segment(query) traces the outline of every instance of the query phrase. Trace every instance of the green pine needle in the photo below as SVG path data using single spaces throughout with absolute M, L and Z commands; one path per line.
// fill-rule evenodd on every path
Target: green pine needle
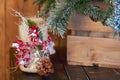
M 32 3 L 35 5 L 39 5 L 43 4 L 46 0 L 37 0 Z
M 38 27 L 37 26 L 37 25 L 34 21 L 30 20 L 28 20 L 28 25 L 29 27 L 34 26 Z
M 34 4 L 39 5 L 43 4 L 44 3 L 45 5 L 43 11 L 41 11 L 40 15 L 44 16 L 46 19 L 47 17 L 46 22 L 48 26 L 49 30 L 56 34 L 60 35 L 62 38 L 64 34 L 67 30 L 68 22 L 68 21 L 70 17 L 72 14 L 73 13 L 79 9 L 81 12 L 82 13 L 87 16 L 89 16 L 97 19 L 103 23 L 104 25 L 106 20 L 111 14 L 112 14 L 114 6 L 113 5 L 113 0 L 36 0 L 34 3 Z M 92 4 L 93 1 L 107 4 L 109 7 L 109 9 L 107 10 L 105 10 L 101 8 L 94 6 Z M 31 23 L 30 24 L 31 26 Z

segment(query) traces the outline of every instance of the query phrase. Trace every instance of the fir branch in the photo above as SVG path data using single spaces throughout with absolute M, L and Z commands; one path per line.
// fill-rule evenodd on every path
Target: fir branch
M 83 13 L 83 14 L 97 19 L 103 23 L 104 24 L 107 18 L 112 14 L 113 10 L 113 0 L 40 0 L 36 0 L 34 3 L 38 5 L 42 5 L 41 4 L 45 3 L 44 9 L 41 11 L 40 15 L 41 15 L 46 18 L 47 18 L 47 25 L 50 27 L 48 27 L 52 32 L 60 35 L 63 36 L 63 35 L 66 31 L 67 29 L 68 21 L 72 13 L 77 10 L 80 9 L 81 13 Z M 107 4 L 109 8 L 108 10 L 103 10 L 105 9 L 99 8 L 97 7 L 92 5 L 92 3 L 93 1 L 97 2 L 101 2 Z
M 43 4 L 46 0 L 37 0 L 32 3 L 35 5 L 39 5 Z
M 51 10 L 50 17 L 49 15 L 47 22 L 49 26 L 50 24 L 49 28 L 53 31 L 51 32 L 58 34 L 62 37 L 64 36 L 62 35 L 66 32 L 69 18 L 70 18 L 71 13 L 75 11 L 79 6 L 80 3 L 81 5 L 82 1 L 83 0 L 75 0 L 74 2 L 70 0 L 68 0 L 70 1 L 66 0 L 66 2 L 64 1 L 63 3 L 59 3 L 57 4 L 55 9 L 52 11 Z
M 106 19 L 112 14 L 113 10 L 113 8 L 110 2 L 108 2 L 109 6 L 109 9 L 107 10 L 102 9 L 98 7 L 91 5 L 91 2 L 87 3 L 85 4 L 87 5 L 83 4 L 82 4 L 80 9 L 81 11 L 84 15 L 88 15 L 89 16 L 97 19 L 103 23 L 104 24 Z M 83 6 L 84 5 L 86 6 Z
M 44 7 L 40 14 L 40 16 L 44 17 L 48 16 L 49 11 L 55 6 L 55 0 L 46 0 L 44 4 L 46 5 Z
M 64 30 L 62 29 L 64 29 L 62 25 L 60 24 L 58 23 L 60 23 L 59 20 L 64 11 L 66 4 L 67 6 L 67 1 L 63 1 L 59 2 L 56 2 L 55 7 L 54 9 L 50 11 L 50 14 L 47 20 L 47 24 L 50 25 L 49 28 L 52 32 L 58 34 L 58 33 L 62 35 L 63 32 L 64 34 Z

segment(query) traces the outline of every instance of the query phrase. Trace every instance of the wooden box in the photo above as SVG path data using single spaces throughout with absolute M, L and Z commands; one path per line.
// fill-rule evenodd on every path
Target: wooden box
M 113 30 L 111 28 L 103 26 L 100 22 L 94 22 L 88 17 L 86 17 L 80 14 L 77 14 L 73 16 L 70 21 L 69 28 L 72 32 L 72 35 L 68 35 L 67 38 L 67 58 L 68 64 L 73 65 L 81 65 L 90 66 L 97 65 L 101 67 L 119 68 L 120 68 L 120 40 L 114 39 L 112 38 L 111 33 Z M 79 33 L 76 32 L 80 30 L 80 32 L 84 31 L 88 31 L 86 32 L 90 34 L 88 35 L 84 35 L 85 33 L 82 34 L 85 36 L 79 36 Z M 104 38 L 106 34 L 110 34 L 105 38 Z M 93 33 L 96 33 L 94 36 Z M 99 36 L 98 34 L 99 32 Z

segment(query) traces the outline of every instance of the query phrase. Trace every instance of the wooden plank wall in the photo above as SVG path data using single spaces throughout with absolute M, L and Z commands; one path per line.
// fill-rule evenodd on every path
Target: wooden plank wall
M 0 12 L 1 10 L 0 15 L 0 80 L 5 80 L 5 58 L 4 60 L 5 57 L 5 53 L 4 55 L 5 51 L 5 41 L 4 43 L 5 39 L 5 1 L 4 0 L 0 0 Z

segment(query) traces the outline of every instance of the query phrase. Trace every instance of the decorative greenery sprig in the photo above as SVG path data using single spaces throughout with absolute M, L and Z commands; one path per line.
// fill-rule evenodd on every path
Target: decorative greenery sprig
M 106 20 L 111 14 L 112 14 L 114 6 L 113 5 L 113 0 L 37 0 L 33 3 L 38 5 L 45 4 L 43 11 L 41 11 L 40 16 L 42 16 L 46 18 L 46 22 L 48 26 L 49 25 L 48 29 L 49 28 L 53 33 L 59 34 L 62 38 L 67 29 L 68 21 L 70 17 L 72 14 L 73 13 L 79 9 L 81 12 L 82 13 L 85 15 L 87 15 L 91 17 L 95 18 L 102 22 L 104 25 Z M 98 2 L 103 3 L 107 5 L 108 5 L 108 9 L 106 10 L 102 8 L 98 7 L 100 6 L 95 6 L 91 3 L 93 2 Z

